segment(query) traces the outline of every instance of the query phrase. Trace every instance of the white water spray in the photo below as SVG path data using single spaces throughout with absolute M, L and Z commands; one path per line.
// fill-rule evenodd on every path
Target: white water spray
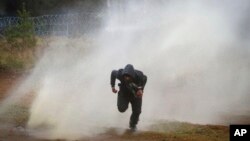
M 35 89 L 36 96 L 31 107 L 28 125 L 34 135 L 44 138 L 52 138 L 75 139 L 104 132 L 107 127 L 127 127 L 131 108 L 124 114 L 120 114 L 116 107 L 116 96 L 111 91 L 110 84 L 110 74 L 112 70 L 122 68 L 129 63 L 133 64 L 135 68 L 143 71 L 148 77 L 143 100 L 142 112 L 139 127 L 144 128 L 148 122 L 160 119 L 185 121 L 197 123 L 207 123 L 211 124 L 220 123 L 224 115 L 239 114 L 249 115 L 250 57 L 249 41 L 241 39 L 239 25 L 244 22 L 249 2 L 243 0 L 235 2 L 231 0 L 227 2 L 207 1 L 200 2 L 194 1 L 182 2 L 170 1 L 166 2 L 160 1 L 128 2 L 122 11 L 110 10 L 104 27 L 89 44 L 81 39 L 57 40 L 51 43 L 37 63 L 33 71 L 12 95 L 21 95 L 19 89 L 24 94 Z M 46 126 L 45 130 L 39 129 Z

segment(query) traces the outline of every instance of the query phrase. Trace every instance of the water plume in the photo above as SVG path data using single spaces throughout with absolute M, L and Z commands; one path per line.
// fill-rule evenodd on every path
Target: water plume
M 129 63 L 133 64 L 135 68 L 143 71 L 148 77 L 148 83 L 146 84 L 139 128 L 146 129 L 147 124 L 161 119 L 170 120 L 186 121 L 196 123 L 215 124 L 230 123 L 221 117 L 235 115 L 249 115 L 250 56 L 249 41 L 243 38 L 241 24 L 248 22 L 248 16 L 249 2 L 245 0 L 237 1 L 220 1 L 210 0 L 200 2 L 196 1 L 145 1 L 137 2 L 129 1 L 124 4 L 122 9 L 110 7 L 102 29 L 98 33 L 93 39 L 87 41 L 82 38 L 76 39 L 59 39 L 51 42 L 37 63 L 34 69 L 13 94 L 18 95 L 20 89 L 28 91 L 35 88 L 36 96 L 30 110 L 30 115 L 28 126 L 31 131 L 30 133 L 43 138 L 77 139 L 105 132 L 106 129 L 111 127 L 126 128 L 128 124 L 130 109 L 124 114 L 119 113 L 116 106 L 116 95 L 112 94 L 110 86 L 110 74 L 112 70 L 122 68 Z M 249 36 L 245 31 L 244 37 Z

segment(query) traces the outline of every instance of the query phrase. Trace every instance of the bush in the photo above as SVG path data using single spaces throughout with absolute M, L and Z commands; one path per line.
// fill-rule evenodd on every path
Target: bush
M 25 48 L 21 50 L 17 49 L 9 49 L 12 47 L 6 42 L 8 41 L 0 40 L 0 72 L 3 71 L 12 71 L 16 72 L 23 71 L 32 67 L 34 63 L 35 57 L 35 53 L 34 48 Z
M 30 14 L 25 8 L 25 4 L 23 4 L 22 9 L 17 11 L 18 13 L 19 21 L 17 25 L 14 25 L 9 27 L 5 30 L 4 34 L 8 42 L 11 46 L 13 48 L 21 49 L 26 47 L 31 48 L 29 47 L 34 47 L 36 44 L 35 32 L 33 23 L 31 19 L 30 18 Z
M 25 9 L 25 5 L 23 3 L 22 8 L 22 9 L 17 11 L 18 13 L 18 17 L 19 19 L 18 24 L 8 27 L 4 32 L 4 36 L 5 38 L 0 39 L 0 71 L 21 71 L 32 67 L 34 59 L 34 54 L 35 48 L 37 41 L 35 34 L 34 26 L 32 21 L 30 17 L 30 13 Z

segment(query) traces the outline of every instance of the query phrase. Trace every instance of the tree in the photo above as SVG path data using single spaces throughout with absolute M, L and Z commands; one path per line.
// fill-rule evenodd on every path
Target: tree
M 30 13 L 26 10 L 25 5 L 23 2 L 22 9 L 17 11 L 19 19 L 19 21 L 17 25 L 14 25 L 7 28 L 4 33 L 7 40 L 11 45 L 11 47 L 19 48 L 26 47 L 34 47 L 36 44 L 35 32 L 33 23 L 31 19 L 30 18 Z

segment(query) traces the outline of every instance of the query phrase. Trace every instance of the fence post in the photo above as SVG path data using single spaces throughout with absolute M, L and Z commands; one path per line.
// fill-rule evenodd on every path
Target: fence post
M 67 25 L 66 32 L 67 37 L 69 37 L 69 26 L 68 28 L 69 24 L 67 21 Z

